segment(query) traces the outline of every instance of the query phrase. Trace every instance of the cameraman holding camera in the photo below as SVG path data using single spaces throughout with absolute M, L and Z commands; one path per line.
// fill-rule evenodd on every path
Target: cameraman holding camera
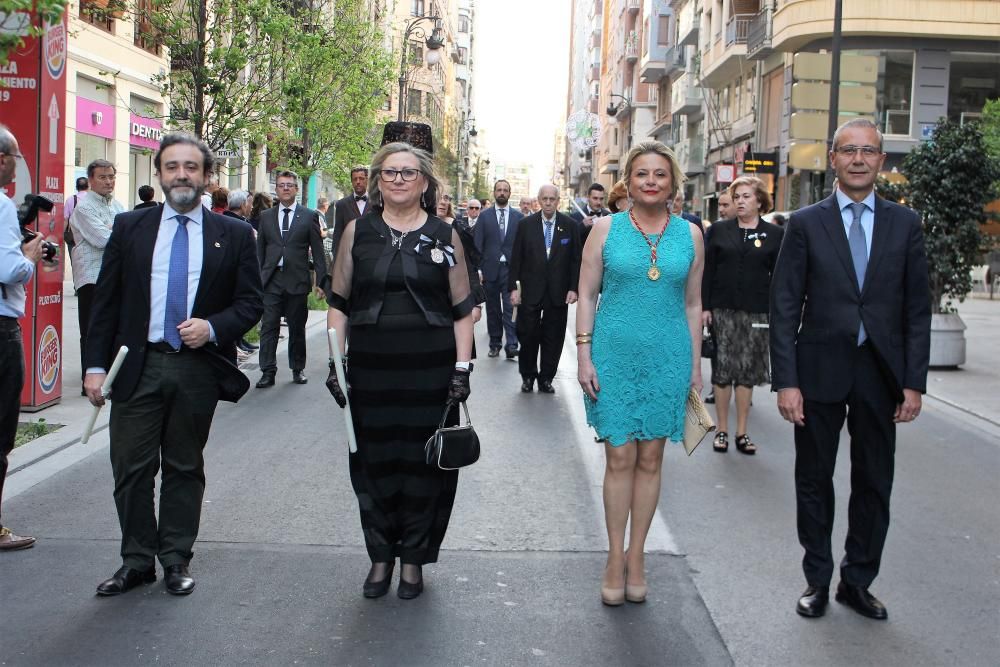
M 6 126 L 0 125 L 0 289 L 0 370 L 0 434 L 0 503 L 2 503 L 2 491 L 8 467 L 8 455 L 13 450 L 17 429 L 21 393 L 24 380 L 24 362 L 19 321 L 25 310 L 25 286 L 34 276 L 35 264 L 42 258 L 44 237 L 40 234 L 30 241 L 22 244 L 22 235 L 15 206 L 1 189 L 14 181 L 17 161 L 23 159 L 16 139 Z M 35 538 L 15 535 L 0 522 L 0 551 L 23 549 L 33 546 Z

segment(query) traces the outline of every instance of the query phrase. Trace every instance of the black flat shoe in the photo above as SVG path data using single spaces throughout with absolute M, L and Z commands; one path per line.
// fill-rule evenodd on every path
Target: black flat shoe
M 500 352 L 500 348 L 494 348 L 490 347 L 488 354 L 488 357 L 493 358 L 494 358 L 498 357 Z
M 530 378 L 527 378 L 523 380 L 521 387 L 521 391 L 525 393 L 531 393 L 533 390 L 534 380 Z
M 554 394 L 555 390 L 553 386 L 551 381 L 547 380 L 539 380 L 539 392 L 549 394 Z
M 423 589 L 422 569 L 418 567 L 420 571 L 420 578 L 417 582 L 413 583 L 405 581 L 401 575 L 397 592 L 397 596 L 401 599 L 407 600 L 416 598 L 422 593 Z
M 796 612 L 803 617 L 814 618 L 822 617 L 825 613 L 829 600 L 829 586 L 808 586 L 798 601 L 796 608 Z
M 378 598 L 384 596 L 388 593 L 391 583 L 395 562 L 388 563 L 388 567 L 384 577 L 377 581 L 372 581 L 371 577 L 374 570 L 375 564 L 373 564 L 368 576 L 365 581 L 363 587 L 363 597 L 371 599 Z
M 275 385 L 275 373 L 265 373 L 261 378 L 256 384 L 256 388 L 266 388 L 271 387 Z
M 877 620 L 886 620 L 888 616 L 885 606 L 873 595 L 866 588 L 849 585 L 842 581 L 838 585 L 835 598 L 838 602 L 845 604 L 861 615 Z
M 518 348 L 506 348 L 506 360 L 515 360 L 518 355 Z
M 127 566 L 122 566 L 112 577 L 99 584 L 96 590 L 97 595 L 102 596 L 115 596 L 126 592 L 140 585 L 154 582 L 156 578 L 155 568 L 151 568 L 145 571 L 137 570 Z
M 195 584 L 195 580 L 191 577 L 186 565 L 179 564 L 166 567 L 164 576 L 167 592 L 173 595 L 188 595 L 194 590 Z

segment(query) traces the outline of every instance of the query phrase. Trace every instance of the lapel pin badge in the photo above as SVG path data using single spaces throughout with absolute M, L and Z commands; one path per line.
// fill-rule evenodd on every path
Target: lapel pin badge
M 217 241 L 214 244 L 215 247 L 217 248 L 221 248 L 221 243 Z

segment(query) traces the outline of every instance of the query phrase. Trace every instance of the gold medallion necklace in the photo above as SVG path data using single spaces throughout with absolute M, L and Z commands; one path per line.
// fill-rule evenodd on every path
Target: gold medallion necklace
M 660 269 L 656 266 L 658 245 L 661 240 L 669 224 L 669 215 L 664 223 L 663 227 L 659 233 L 655 238 L 655 243 L 650 240 L 649 236 L 642 230 L 631 209 L 629 211 L 629 217 L 634 227 L 640 234 L 650 249 L 650 266 L 647 272 L 647 277 L 652 281 L 657 281 L 661 275 Z

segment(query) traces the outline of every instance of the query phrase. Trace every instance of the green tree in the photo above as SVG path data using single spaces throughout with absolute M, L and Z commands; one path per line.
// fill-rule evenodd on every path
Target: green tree
M 150 25 L 153 37 L 170 50 L 170 71 L 154 78 L 170 101 L 171 111 L 169 126 L 190 131 L 204 140 L 214 150 L 240 144 L 248 140 L 263 141 L 281 109 L 283 92 L 279 84 L 281 68 L 286 58 L 288 37 L 300 29 L 278 0 L 153 0 L 146 8 L 132 0 L 130 10 L 139 22 Z
M 994 159 L 1000 159 L 1000 99 L 987 100 L 982 111 L 982 118 L 980 124 L 986 149 Z
M 908 181 L 908 204 L 922 216 L 929 268 L 932 308 L 935 313 L 950 312 L 952 299 L 962 300 L 971 289 L 970 269 L 976 262 L 981 240 L 980 225 L 987 220 L 985 205 L 995 197 L 995 186 L 1000 177 L 1000 163 L 988 154 L 982 133 L 977 122 L 960 126 L 952 122 L 942 121 L 936 127 L 930 141 L 923 143 L 905 157 L 902 170 Z
M 287 39 L 288 50 L 279 87 L 284 97 L 279 124 L 272 128 L 270 146 L 273 156 L 284 165 L 298 172 L 303 179 L 303 198 L 308 199 L 309 178 L 317 172 L 330 173 L 343 178 L 354 164 L 366 163 L 376 148 L 373 129 L 379 122 L 377 114 L 385 99 L 385 93 L 392 80 L 392 63 L 382 47 L 382 34 L 366 19 L 367 1 L 358 0 L 311 0 L 307 3 L 297 3 L 293 11 L 300 31 Z
M 42 22 L 55 23 L 61 20 L 65 7 L 65 0 L 0 0 L 0 65 L 6 65 L 9 59 L 9 54 L 16 49 L 24 45 L 24 37 L 29 36 L 38 37 L 43 34 Z M 33 7 L 42 21 L 32 25 L 27 24 L 26 20 Z

